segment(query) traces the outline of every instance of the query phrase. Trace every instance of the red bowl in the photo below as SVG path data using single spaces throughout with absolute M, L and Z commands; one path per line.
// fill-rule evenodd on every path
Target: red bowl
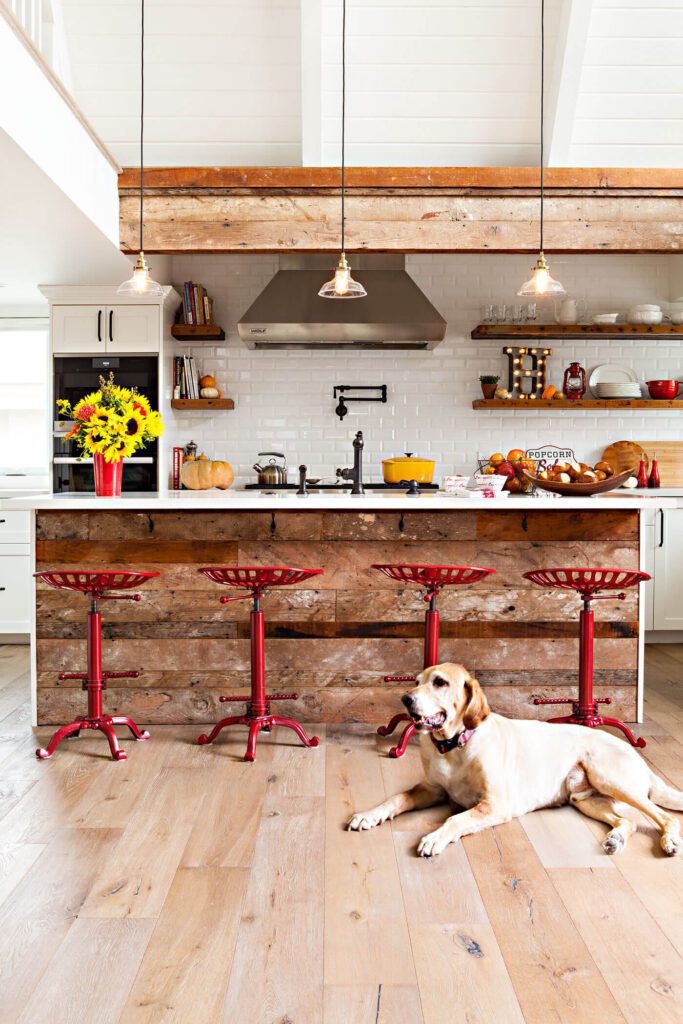
M 675 380 L 656 380 L 647 382 L 650 397 L 654 399 L 665 400 L 673 400 L 678 396 L 681 385 L 679 381 Z

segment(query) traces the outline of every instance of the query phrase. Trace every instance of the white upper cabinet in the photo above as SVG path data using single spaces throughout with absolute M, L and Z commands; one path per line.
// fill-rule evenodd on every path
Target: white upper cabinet
M 78 354 L 158 352 L 160 347 L 160 309 L 158 305 L 122 305 L 53 305 L 52 310 L 52 348 L 55 353 Z
M 52 347 L 54 352 L 80 354 L 100 353 L 106 351 L 106 307 L 85 305 L 62 305 L 52 307 Z
M 137 352 L 159 352 L 160 340 L 160 308 L 156 305 L 112 305 L 106 309 L 106 341 L 107 351 L 124 353 Z

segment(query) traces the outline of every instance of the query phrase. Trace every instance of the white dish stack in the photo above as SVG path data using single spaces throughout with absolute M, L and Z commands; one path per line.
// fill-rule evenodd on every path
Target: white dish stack
M 629 368 L 613 364 L 604 364 L 595 368 L 589 382 L 593 394 L 600 399 L 640 399 L 642 395 L 641 388 L 634 371 Z

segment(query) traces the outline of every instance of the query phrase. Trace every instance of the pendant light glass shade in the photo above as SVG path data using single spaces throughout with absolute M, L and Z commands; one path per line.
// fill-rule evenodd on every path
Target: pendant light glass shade
M 550 275 L 548 265 L 543 252 L 540 251 L 536 266 L 532 268 L 532 277 L 524 283 L 516 295 L 522 297 L 533 297 L 537 298 L 548 297 L 556 298 L 565 296 L 566 292 L 561 283 L 553 279 Z
M 341 253 L 339 262 L 335 270 L 334 278 L 324 284 L 318 293 L 319 297 L 337 299 L 348 299 L 365 297 L 367 293 L 363 286 L 351 277 L 351 268 L 346 259 L 345 254 Z
M 319 297 L 333 299 L 355 299 L 365 297 L 367 293 L 364 287 L 351 277 L 351 268 L 347 262 L 344 250 L 345 244 L 345 130 L 346 74 L 346 0 L 342 0 L 342 104 L 341 127 L 341 249 L 339 261 L 335 270 L 333 279 L 325 283 L 318 292 Z
M 541 50 L 540 71 L 541 75 L 540 90 L 540 231 L 539 254 L 536 265 L 532 270 L 532 277 L 525 282 L 516 294 L 521 297 L 531 297 L 536 298 L 551 297 L 555 298 L 565 296 L 566 292 L 562 284 L 551 277 L 543 249 L 544 249 L 544 78 L 545 56 L 545 0 L 541 0 Z
M 132 276 L 121 284 L 117 290 L 117 294 L 123 295 L 140 296 L 163 296 L 164 292 L 162 286 L 151 278 L 148 265 L 143 252 L 140 252 L 134 268 Z

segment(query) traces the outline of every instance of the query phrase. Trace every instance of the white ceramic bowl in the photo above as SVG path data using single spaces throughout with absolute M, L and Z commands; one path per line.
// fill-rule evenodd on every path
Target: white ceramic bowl
M 628 313 L 628 322 L 633 325 L 648 325 L 648 326 L 661 324 L 663 319 L 663 314 L 661 309 L 657 310 L 631 308 Z
M 594 315 L 593 319 L 593 323 L 597 325 L 603 325 L 616 324 L 619 313 L 604 313 Z

